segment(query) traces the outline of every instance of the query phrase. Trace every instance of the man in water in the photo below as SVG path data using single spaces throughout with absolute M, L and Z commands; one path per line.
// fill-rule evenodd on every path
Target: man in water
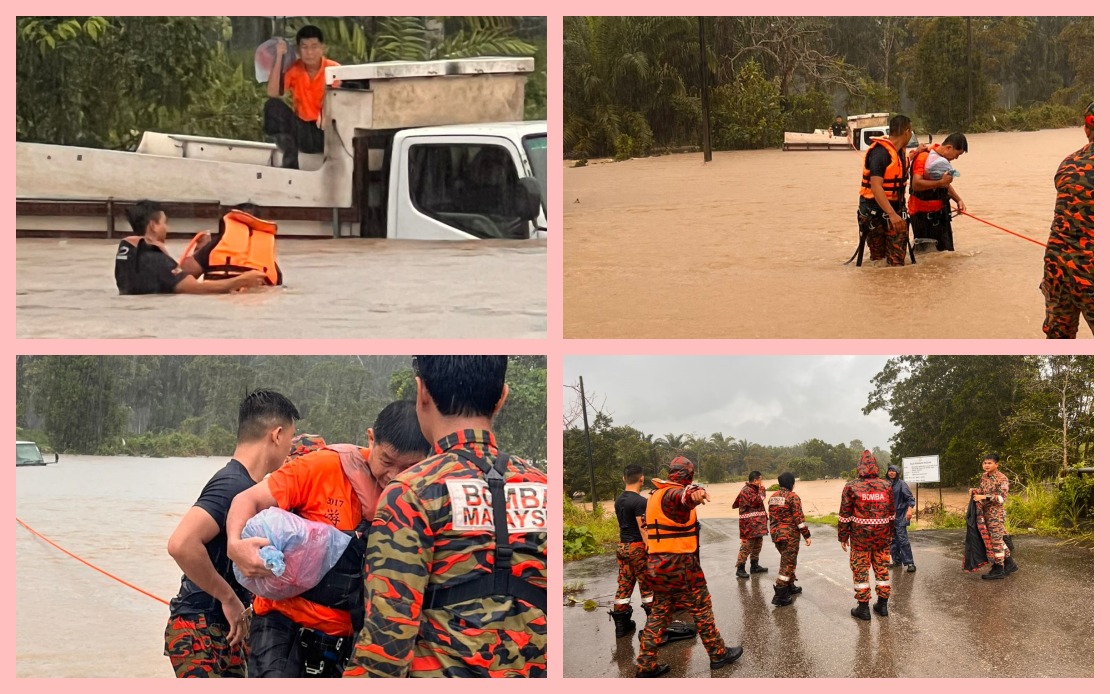
M 1044 275 L 1040 288 L 1046 300 L 1046 315 L 1042 329 L 1048 339 L 1075 339 L 1081 313 L 1093 333 L 1094 324 L 1094 102 L 1087 107 L 1084 117 L 1083 130 L 1088 140 L 1087 144 L 1063 160 L 1054 176 L 1057 193 L 1055 211 L 1044 259 Z
M 294 431 L 294 421 L 300 417 L 296 408 L 287 398 L 273 391 L 259 390 L 248 395 L 240 404 L 236 447 L 230 462 L 208 481 L 194 506 L 188 510 L 169 540 L 167 550 L 184 573 L 179 592 L 170 604 L 170 615 L 165 634 L 165 651 L 178 677 L 245 677 L 247 652 L 242 643 L 247 635 L 248 613 L 244 605 L 250 603 L 251 594 L 236 581 L 227 551 L 226 519 L 232 500 L 281 466 L 290 452 Z
M 937 251 L 954 251 L 951 221 L 950 200 L 956 202 L 958 211 L 966 210 L 964 202 L 952 186 L 953 177 L 949 172 L 934 179 L 927 174 L 927 166 L 933 154 L 949 162 L 954 161 L 969 150 L 965 134 L 952 132 L 940 145 L 933 145 L 930 149 L 917 151 L 910 160 L 909 168 L 911 176 L 908 209 L 915 239 L 935 239 Z
M 861 181 L 857 218 L 861 240 L 866 240 L 872 261 L 886 260 L 889 266 L 904 266 L 908 236 L 907 222 L 903 217 L 907 174 L 904 149 L 912 137 L 912 124 L 908 116 L 898 115 L 891 118 L 888 137 L 875 137 L 866 153 Z
M 135 235 L 122 239 L 117 249 L 115 265 L 115 279 L 120 295 L 168 293 L 205 294 L 229 293 L 252 287 L 262 286 L 265 282 L 265 274 L 257 271 L 249 271 L 228 279 L 200 281 L 196 278 L 203 272 L 203 267 L 195 262 L 187 268 L 179 266 L 166 249 L 165 242 L 169 230 L 166 213 L 160 204 L 144 199 L 128 210 L 128 218 Z

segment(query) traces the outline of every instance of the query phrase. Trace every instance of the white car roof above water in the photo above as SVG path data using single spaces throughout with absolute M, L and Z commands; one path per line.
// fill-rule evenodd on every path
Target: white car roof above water
M 547 121 L 517 121 L 516 122 L 482 123 L 451 125 L 421 127 L 402 130 L 398 134 L 409 134 L 416 133 L 433 136 L 442 135 L 446 136 L 455 135 L 479 135 L 502 136 L 506 137 L 545 134 L 547 133 Z

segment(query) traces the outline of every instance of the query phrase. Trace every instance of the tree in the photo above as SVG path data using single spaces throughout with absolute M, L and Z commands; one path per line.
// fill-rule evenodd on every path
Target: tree
M 45 431 L 56 450 L 63 452 L 96 452 L 103 440 L 116 437 L 124 426 L 124 412 L 118 401 L 121 385 L 113 369 L 112 358 L 103 356 L 46 356 L 29 363 L 29 377 L 35 384 L 31 389 L 34 407 L 43 417 Z
M 967 130 L 971 124 L 968 120 L 968 99 L 972 100 L 976 114 L 986 114 L 992 110 L 994 100 L 983 74 L 981 43 L 973 42 L 969 76 L 965 22 L 961 17 L 940 17 L 928 20 L 914 51 L 912 74 L 908 87 L 909 95 L 913 98 L 922 121 L 919 125 L 927 127 L 933 131 Z

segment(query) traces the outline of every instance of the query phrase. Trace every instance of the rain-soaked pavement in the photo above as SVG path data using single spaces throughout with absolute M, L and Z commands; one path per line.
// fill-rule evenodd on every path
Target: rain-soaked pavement
M 747 580 L 735 578 L 736 522 L 727 518 L 702 521 L 702 564 L 708 580 L 717 624 L 727 645 L 743 644 L 744 654 L 736 664 L 711 672 L 707 653 L 697 638 L 662 647 L 659 660 L 672 666 L 668 677 L 973 677 L 1093 677 L 1094 609 L 1094 549 L 1062 544 L 1054 538 L 1015 536 L 1015 558 L 1021 570 L 998 582 L 962 572 L 963 531 L 926 531 L 910 533 L 917 573 L 892 568 L 893 587 L 889 618 L 872 614 L 872 622 L 860 622 L 848 614 L 854 603 L 847 555 L 836 540 L 835 527 L 813 526 L 813 546 L 801 545 L 797 584 L 805 589 L 790 607 L 776 608 L 770 604 L 780 556 L 766 537 L 760 563 L 772 570 Z M 576 607 L 564 607 L 564 676 L 569 677 L 633 677 L 638 643 L 634 635 L 617 640 L 607 614 L 616 586 L 616 559 L 610 555 L 566 564 L 564 582 L 585 584 Z M 580 601 L 593 598 L 602 606 L 592 612 L 584 611 Z M 644 626 L 644 612 L 636 607 L 637 629 Z

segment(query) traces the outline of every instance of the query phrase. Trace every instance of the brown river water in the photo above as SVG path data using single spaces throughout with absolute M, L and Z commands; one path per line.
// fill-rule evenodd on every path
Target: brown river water
M 135 586 L 167 600 L 177 593 L 181 572 L 165 549 L 169 536 L 211 476 L 227 463 L 227 458 L 153 458 L 64 456 L 58 465 L 16 468 L 16 516 L 62 547 Z M 173 677 L 173 670 L 163 652 L 168 606 L 104 576 L 47 544 L 15 523 L 16 590 L 16 677 Z
M 26 239 L 16 241 L 16 337 L 23 338 L 504 338 L 542 339 L 547 336 L 546 241 L 417 242 L 362 239 L 286 240 L 279 244 L 279 258 L 287 285 L 230 295 L 119 296 L 112 276 L 116 241 L 80 239 Z M 177 258 L 188 241 L 169 241 L 169 251 Z
M 1044 301 L 1038 287 L 1043 271 L 1043 248 L 964 216 L 954 221 L 955 253 L 920 252 L 917 265 L 902 268 L 844 265 L 859 241 L 855 216 L 862 160 L 853 151 L 769 151 L 716 152 L 708 165 L 698 152 L 622 162 L 592 162 L 584 168 L 564 167 L 564 336 L 578 338 L 1043 338 Z M 954 186 L 973 215 L 1039 241 L 1046 242 L 1055 202 L 1054 174 L 1061 160 L 1086 142 L 1081 128 L 969 136 L 969 151 L 953 163 L 961 175 Z M 1080 339 L 1093 336 L 1081 320 Z

